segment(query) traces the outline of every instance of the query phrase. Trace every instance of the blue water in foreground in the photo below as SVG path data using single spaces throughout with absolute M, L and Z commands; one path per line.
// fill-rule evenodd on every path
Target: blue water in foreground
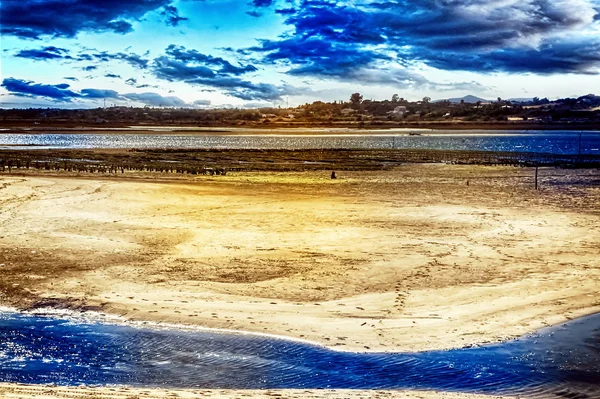
M 389 148 L 424 149 L 472 150 L 493 151 L 538 152 L 560 154 L 577 154 L 579 150 L 579 132 L 571 131 L 492 131 L 467 131 L 443 135 L 438 132 L 422 132 L 422 136 L 410 136 L 405 133 L 400 134 L 388 133 L 384 136 L 363 135 L 329 136 L 289 136 L 284 135 L 276 136 L 257 135 L 253 136 L 208 136 L 168 134 L 50 134 L 0 134 L 0 148 L 5 145 L 9 148 L 28 148 L 19 146 L 39 146 L 36 148 L 182 148 L 241 149 L 384 149 Z M 600 132 L 587 131 L 582 133 L 581 154 L 600 154 Z
M 259 336 L 195 331 L 141 328 L 6 312 L 0 312 L 0 381 L 70 385 L 86 384 L 91 385 L 123 384 L 135 386 L 182 388 L 297 388 L 430 389 L 517 395 L 532 397 L 600 398 L 600 314 L 576 320 L 569 323 L 543 330 L 533 335 L 505 343 L 474 348 L 414 353 L 355 353 L 339 352 L 308 344 Z

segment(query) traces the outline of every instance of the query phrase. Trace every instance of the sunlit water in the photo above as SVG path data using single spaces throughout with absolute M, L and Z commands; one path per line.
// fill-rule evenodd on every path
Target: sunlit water
M 84 384 L 123 384 L 139 386 L 226 388 L 381 388 L 434 389 L 572 399 L 600 398 L 600 315 L 591 316 L 514 341 L 477 348 L 416 353 L 375 354 L 336 352 L 321 347 L 284 340 L 246 335 L 136 328 L 129 326 L 85 322 L 4 312 L 0 314 L 0 380 L 31 383 Z M 579 141 L 579 132 L 500 132 L 490 135 L 463 134 L 410 136 L 406 135 L 366 136 L 216 136 L 112 134 L 0 134 L 0 146 L 9 144 L 11 148 L 180 148 L 302 149 L 323 148 L 370 149 L 403 148 L 534 152 L 562 154 L 600 154 L 600 132 L 584 132 Z
M 253 149 L 257 148 L 268 149 L 384 149 L 388 148 L 474 150 L 495 151 L 539 152 L 561 154 L 600 154 L 600 132 L 582 132 L 581 143 L 579 132 L 567 131 L 526 131 L 518 132 L 496 131 L 483 134 L 479 131 L 468 131 L 459 133 L 446 134 L 423 132 L 421 136 L 411 136 L 405 133 L 381 135 L 304 135 L 269 135 L 239 136 L 162 134 L 0 134 L 0 148 L 65 148 L 174 148 Z
M 54 383 L 64 385 L 91 384 L 123 384 L 135 386 L 185 388 L 360 388 L 368 389 L 393 388 L 450 390 L 538 397 L 600 398 L 600 315 L 591 316 L 545 330 L 519 340 L 476 348 L 415 353 L 351 353 L 334 351 L 308 344 L 259 336 L 167 329 L 155 329 L 5 312 L 0 314 L 0 380 L 27 383 Z

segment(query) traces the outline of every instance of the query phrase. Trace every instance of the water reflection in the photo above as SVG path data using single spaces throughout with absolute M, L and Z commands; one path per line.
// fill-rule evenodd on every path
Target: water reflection
M 252 149 L 256 148 L 269 149 L 329 149 L 333 148 L 352 149 L 383 149 L 387 148 L 428 149 L 475 150 L 492 151 L 541 152 L 560 154 L 577 154 L 579 150 L 579 132 L 563 131 L 550 132 L 532 131 L 518 133 L 497 131 L 493 134 L 478 135 L 470 134 L 428 134 L 420 136 L 401 135 L 377 136 L 360 135 L 334 136 L 264 136 L 207 136 L 168 134 L 145 135 L 141 134 L 0 134 L 0 147 L 30 149 L 34 146 L 38 148 L 173 148 Z M 581 154 L 600 154 L 600 132 L 585 132 L 582 136 Z
M 119 384 L 189 388 L 354 388 L 377 389 L 405 388 L 434 389 L 544 397 L 600 398 L 600 314 L 542 331 L 532 336 L 502 344 L 457 350 L 414 353 L 346 353 L 295 342 L 257 336 L 174 330 L 157 330 L 9 313 L 0 313 L 0 380 L 26 383 L 89 384 Z

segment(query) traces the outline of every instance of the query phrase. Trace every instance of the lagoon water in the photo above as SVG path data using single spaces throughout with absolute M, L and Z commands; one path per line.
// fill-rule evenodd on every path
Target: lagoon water
M 559 398 L 585 399 L 600 398 L 600 314 L 576 320 L 569 323 L 543 330 L 533 335 L 509 342 L 473 348 L 415 353 L 354 353 L 335 351 L 309 344 L 261 336 L 169 329 L 155 329 L 12 312 L 0 312 L 0 380 L 9 382 L 101 385 L 120 384 L 135 386 L 180 388 L 298 388 L 429 389 Z
M 576 320 L 517 340 L 474 348 L 414 353 L 352 353 L 336 351 L 304 343 L 258 336 L 170 329 L 154 329 L 49 316 L 0 311 L 0 381 L 31 383 L 51 383 L 63 385 L 98 385 L 121 384 L 135 386 L 183 388 L 302 388 L 423 389 L 449 390 L 546 398 L 600 399 L 600 314 Z M 579 150 L 579 132 L 498 132 L 480 135 L 475 132 L 447 135 L 423 132 L 422 137 L 403 134 L 314 136 L 239 136 L 159 134 L 0 134 L 0 144 L 13 148 L 266 148 L 273 149 L 352 148 L 363 149 L 408 148 L 535 152 L 575 155 Z M 600 132 L 583 132 L 580 153 L 600 155 Z
M 579 131 L 463 131 L 459 133 L 445 134 L 441 131 L 422 131 L 420 136 L 411 136 L 405 131 L 375 131 L 368 134 L 302 135 L 278 134 L 276 129 L 273 134 L 265 135 L 216 135 L 208 131 L 205 135 L 180 134 L 176 131 L 165 134 L 124 134 L 116 132 L 109 134 L 11 134 L 0 134 L 0 148 L 22 149 L 43 148 L 202 148 L 221 149 L 225 148 L 240 149 L 328 149 L 332 148 L 353 149 L 383 149 L 390 148 L 501 151 L 534 152 L 561 154 L 576 154 L 580 151 Z M 586 131 L 581 134 L 581 154 L 600 154 L 600 132 Z

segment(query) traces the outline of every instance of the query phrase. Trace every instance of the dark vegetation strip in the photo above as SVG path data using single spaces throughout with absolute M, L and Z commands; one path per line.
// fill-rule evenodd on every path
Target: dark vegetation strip
M 112 150 L 83 150 L 64 149 L 60 150 L 0 150 L 0 172 L 10 172 L 23 169 L 58 170 L 87 173 L 108 173 L 119 174 L 128 171 L 140 171 L 165 173 L 225 175 L 228 171 L 298 171 L 321 170 L 377 170 L 388 169 L 403 163 L 442 163 L 484 165 L 545 166 L 571 168 L 600 168 L 600 155 L 566 155 L 543 153 L 405 149 L 361 150 L 336 149 L 290 150 L 210 149 L 152 149 Z

